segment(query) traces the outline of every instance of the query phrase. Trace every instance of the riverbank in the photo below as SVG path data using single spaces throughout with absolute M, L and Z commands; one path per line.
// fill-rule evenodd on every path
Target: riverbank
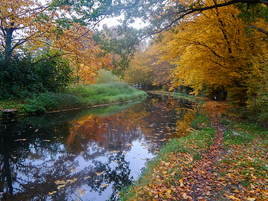
M 146 171 L 136 183 L 128 189 L 124 189 L 121 193 L 121 200 L 268 200 L 268 157 L 267 153 L 268 147 L 268 131 L 263 128 L 253 124 L 235 119 L 232 115 L 228 113 L 228 105 L 224 102 L 217 102 L 206 100 L 201 100 L 201 107 L 197 113 L 197 117 L 192 121 L 191 126 L 193 130 L 188 136 L 173 140 L 164 146 L 155 160 L 149 163 Z M 178 97 L 183 94 L 171 94 Z
M 142 98 L 145 98 L 147 94 L 130 86 L 125 83 L 119 82 L 104 84 L 100 84 L 84 86 L 73 86 L 66 88 L 63 92 L 59 93 L 47 92 L 34 95 L 24 100 L 16 100 L 0 101 L 0 109 L 17 109 L 19 114 L 23 114 L 40 113 L 60 111 L 77 109 L 93 107 L 119 103 L 130 101 Z

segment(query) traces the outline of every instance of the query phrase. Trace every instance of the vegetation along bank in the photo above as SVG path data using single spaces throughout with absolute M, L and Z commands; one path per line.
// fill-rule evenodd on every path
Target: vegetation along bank
M 218 102 L 204 99 L 199 101 L 199 105 L 197 110 L 195 119 L 191 122 L 189 130 L 191 130 L 189 135 L 172 140 L 161 149 L 157 158 L 149 163 L 145 172 L 136 183 L 127 189 L 121 190 L 121 200 L 247 200 L 251 201 L 256 200 L 268 200 L 268 159 L 267 155 L 268 143 L 267 130 L 257 125 L 243 121 L 229 112 L 229 106 L 224 102 Z M 173 96 L 179 98 L 182 94 L 173 94 Z
M 0 101 L 0 109 L 18 109 L 21 114 L 37 113 L 57 111 L 73 109 L 80 108 L 85 108 L 93 106 L 123 102 L 146 97 L 147 94 L 144 92 L 136 89 L 123 82 L 112 82 L 114 83 L 100 84 L 94 84 L 86 86 L 85 85 L 71 86 L 65 88 L 63 92 L 59 93 L 51 92 L 41 93 L 37 95 L 32 95 L 24 100 L 4 101 Z

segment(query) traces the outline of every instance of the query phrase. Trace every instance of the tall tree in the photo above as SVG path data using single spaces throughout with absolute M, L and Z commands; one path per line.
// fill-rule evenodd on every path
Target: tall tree
M 195 89 L 194 93 L 198 93 L 204 86 L 208 86 L 217 88 L 222 87 L 230 92 L 239 96 L 234 98 L 240 103 L 245 102 L 246 88 L 245 82 L 250 71 L 250 56 L 260 52 L 261 46 L 265 43 L 261 33 L 256 34 L 249 38 L 246 31 L 246 25 L 241 19 L 237 17 L 240 12 L 235 6 L 216 8 L 202 12 L 200 15 L 193 15 L 186 18 L 172 31 L 165 33 L 163 43 L 162 51 L 165 53 L 161 59 L 168 60 L 178 66 L 174 72 L 174 86 L 176 87 L 181 84 L 191 86 Z M 216 2 L 208 0 L 205 4 L 213 6 Z

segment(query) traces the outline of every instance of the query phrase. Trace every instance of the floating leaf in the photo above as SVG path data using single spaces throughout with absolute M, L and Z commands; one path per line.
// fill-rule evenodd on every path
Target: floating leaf
M 60 185 L 56 188 L 60 190 L 61 188 L 65 186 L 66 185 Z
M 56 193 L 57 193 L 57 191 L 53 191 L 48 193 L 50 194 L 48 195 L 52 195 Z
M 105 173 L 105 171 L 101 172 L 94 172 L 99 176 Z
M 26 141 L 26 139 L 17 139 L 14 141 Z

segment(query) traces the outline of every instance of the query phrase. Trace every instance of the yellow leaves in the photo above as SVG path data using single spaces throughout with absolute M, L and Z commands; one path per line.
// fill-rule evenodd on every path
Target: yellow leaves
M 72 178 L 74 179 L 62 180 L 57 180 L 54 182 L 57 186 L 58 184 L 57 189 L 59 190 L 64 187 L 69 183 L 73 183 L 73 182 L 77 181 L 77 178 Z M 55 191 L 51 192 L 53 194 L 56 192 L 53 192 Z
M 240 199 L 235 197 L 236 196 L 231 195 L 229 196 L 228 196 L 231 200 L 236 201 L 240 201 Z
M 53 191 L 48 193 L 50 194 L 48 195 L 52 195 L 56 193 L 57 193 L 57 191 Z
M 92 38 L 93 33 L 89 31 L 86 27 L 80 26 L 76 24 L 72 29 L 64 31 L 63 35 L 55 41 L 54 46 L 56 48 L 60 48 L 68 53 L 68 59 L 70 59 L 74 65 L 73 65 L 76 70 L 76 75 L 80 79 L 88 84 L 94 83 L 94 78 L 98 76 L 97 71 L 104 66 L 109 66 L 110 68 L 111 55 L 107 53 L 104 57 L 97 56 L 103 52 L 94 42 Z
M 57 189 L 59 190 L 66 185 L 58 185 Z
M 216 10 L 208 10 L 198 16 L 196 16 L 190 20 L 185 20 L 172 31 L 166 32 L 163 35 L 164 38 L 162 43 L 158 47 L 162 54 L 161 60 L 165 61 L 167 60 L 176 66 L 172 76 L 173 80 L 172 86 L 175 88 L 181 84 L 193 87 L 195 94 L 201 90 L 203 85 L 212 85 L 223 86 L 230 85 L 235 80 L 244 79 L 247 74 L 241 72 L 246 71 L 250 63 L 248 55 L 255 55 L 255 51 L 260 51 L 260 46 L 264 42 L 256 38 L 248 38 L 245 29 L 246 24 L 237 17 L 239 10 L 234 6 L 223 7 Z M 214 5 L 214 1 L 206 0 L 205 4 Z M 252 44 L 250 49 L 248 44 Z
M 181 187 L 185 186 L 184 185 L 183 180 L 181 179 L 179 180 L 180 186 Z

